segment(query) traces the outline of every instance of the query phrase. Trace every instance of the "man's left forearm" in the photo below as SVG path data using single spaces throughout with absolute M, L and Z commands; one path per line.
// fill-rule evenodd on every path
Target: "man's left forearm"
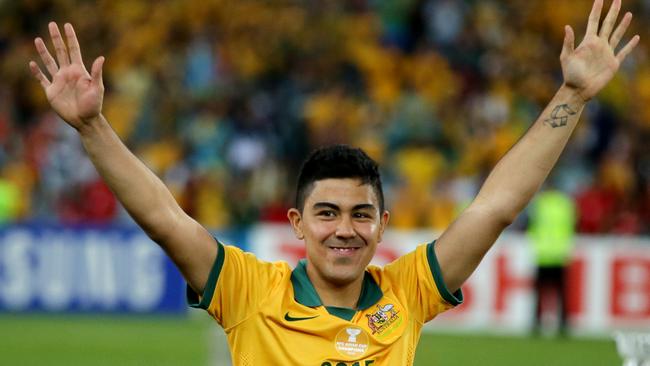
M 529 202 L 540 187 L 557 161 L 579 120 L 585 102 L 575 90 L 563 85 L 556 94 L 537 120 L 526 133 L 498 163 L 492 171 L 483 185 L 474 203 L 478 205 L 486 205 L 507 224 L 513 221 Z

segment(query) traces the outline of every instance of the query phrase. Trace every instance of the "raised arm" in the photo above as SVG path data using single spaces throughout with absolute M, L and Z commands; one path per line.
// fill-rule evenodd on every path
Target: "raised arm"
M 83 63 L 79 45 L 73 27 L 66 23 L 64 27 L 67 40 L 67 48 L 56 23 L 52 22 L 48 26 L 56 54 L 56 61 L 51 55 L 41 38 L 35 38 L 35 46 L 50 78 L 45 75 L 36 62 L 31 61 L 29 65 L 32 73 L 41 84 L 52 107 L 57 114 L 78 132 L 86 152 L 100 174 L 129 213 L 148 235 L 164 249 L 178 267 L 192 288 L 201 294 L 217 254 L 217 247 L 209 232 L 184 212 L 160 179 L 125 147 L 101 113 L 104 90 L 102 75 L 103 57 L 98 57 L 93 63 L 89 74 Z
M 541 185 L 558 159 L 578 121 L 584 105 L 604 87 L 614 75 L 625 58 L 638 43 L 639 37 L 635 36 L 616 54 L 615 50 L 629 25 L 632 17 L 631 13 L 626 13 L 618 26 L 614 29 L 621 4 L 621 0 L 614 0 L 606 17 L 599 28 L 603 0 L 596 0 L 591 11 L 585 37 L 578 47 L 574 49 L 574 33 L 570 26 L 566 26 L 564 43 L 560 58 L 564 82 L 549 104 L 529 130 L 499 162 L 488 177 L 474 201 L 442 235 L 437 242 L 435 249 L 447 287 L 452 291 L 458 289 L 471 274 L 505 227 L 509 225 L 527 204 Z

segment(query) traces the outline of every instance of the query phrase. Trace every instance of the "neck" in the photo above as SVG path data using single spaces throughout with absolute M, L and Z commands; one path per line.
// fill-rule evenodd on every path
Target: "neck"
M 362 290 L 363 280 L 363 275 L 353 281 L 342 285 L 334 284 L 322 278 L 311 265 L 307 265 L 307 274 L 322 302 L 324 306 L 330 306 L 355 309 Z

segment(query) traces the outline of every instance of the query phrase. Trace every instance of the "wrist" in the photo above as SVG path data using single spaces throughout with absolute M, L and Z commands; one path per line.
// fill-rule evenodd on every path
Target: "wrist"
M 563 83 L 560 88 L 559 93 L 566 95 L 569 99 L 571 104 L 582 106 L 591 100 L 592 96 L 587 96 L 584 94 L 584 90 L 580 89 L 570 86 L 565 83 Z
M 80 135 L 84 136 L 85 135 L 91 134 L 96 131 L 100 127 L 107 122 L 103 115 L 101 113 L 97 115 L 87 119 L 83 119 L 79 125 L 78 131 Z

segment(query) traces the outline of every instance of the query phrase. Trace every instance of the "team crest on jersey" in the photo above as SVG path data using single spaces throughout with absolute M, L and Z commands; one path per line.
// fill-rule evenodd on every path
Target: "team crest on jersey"
M 368 321 L 368 325 L 373 335 L 377 333 L 381 334 L 385 330 L 398 321 L 401 323 L 401 320 L 399 316 L 399 312 L 393 304 L 389 304 L 383 305 L 377 304 L 376 306 L 377 310 L 370 314 L 365 315 Z

